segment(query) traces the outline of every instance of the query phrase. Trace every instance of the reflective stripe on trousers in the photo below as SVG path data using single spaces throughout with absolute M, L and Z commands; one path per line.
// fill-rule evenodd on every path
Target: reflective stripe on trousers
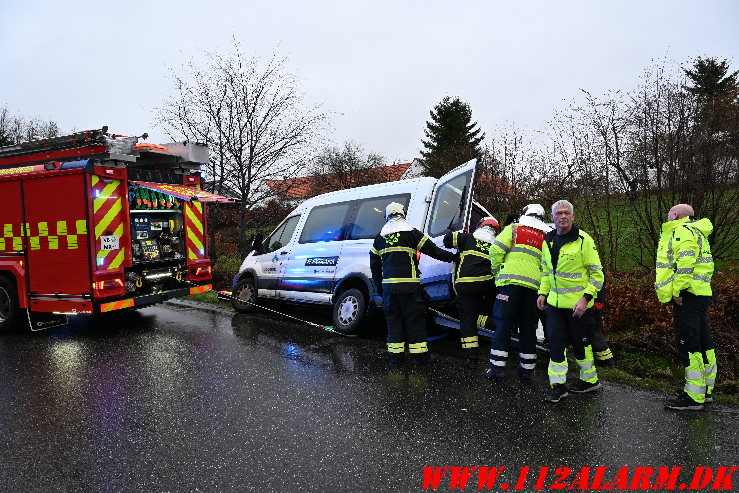
M 593 354 L 595 354 L 595 359 L 601 361 L 613 358 L 612 350 L 609 348 L 603 351 L 597 351 Z
M 548 367 L 548 374 L 550 385 L 561 384 L 566 384 L 566 377 L 568 366 L 566 356 L 564 362 L 555 362 L 550 360 Z
M 463 337 L 461 338 L 462 348 L 465 349 L 475 348 L 479 347 L 479 341 L 478 336 L 470 336 L 468 337 Z
M 706 394 L 709 395 L 713 390 L 717 373 L 717 369 L 716 358 L 714 349 L 710 349 L 705 352 L 706 358 L 709 363 L 705 364 L 704 370 L 706 389 Z
M 493 366 L 502 367 L 506 367 L 506 360 L 508 356 L 508 352 L 494 349 L 491 349 L 490 354 L 490 364 Z
M 697 352 L 688 353 L 689 359 L 689 366 L 685 367 L 685 383 L 684 390 L 696 403 L 703 403 L 705 400 L 706 389 L 705 370 L 702 353 Z
M 535 369 L 536 363 L 536 353 L 531 354 L 525 353 L 519 353 L 519 357 L 520 361 L 519 363 L 520 367 L 527 370 L 531 370 Z
M 580 379 L 589 383 L 596 383 L 598 380 L 597 372 L 594 361 L 592 347 L 593 346 L 589 345 L 584 348 L 585 352 L 585 356 L 584 359 L 576 361 L 580 369 Z
M 408 345 L 409 353 L 414 354 L 427 352 L 428 350 L 427 343 L 428 342 L 424 341 L 423 342 L 413 343 L 409 343 Z
M 387 343 L 388 352 L 393 353 L 404 353 L 405 347 L 405 343 L 403 342 L 400 342 L 396 343 Z

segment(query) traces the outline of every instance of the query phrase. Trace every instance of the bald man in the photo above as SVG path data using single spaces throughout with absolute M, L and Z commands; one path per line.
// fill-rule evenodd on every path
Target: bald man
M 664 402 L 667 408 L 679 410 L 701 410 L 705 402 L 712 402 L 712 393 L 717 371 L 715 349 L 707 316 L 707 310 L 712 301 L 711 279 L 714 271 L 714 265 L 708 238 L 714 228 L 709 219 L 693 220 L 694 210 L 689 204 L 678 204 L 671 208 L 663 225 L 657 252 L 655 289 L 660 302 L 674 304 L 674 326 L 679 354 L 685 368 L 685 385 L 676 396 Z

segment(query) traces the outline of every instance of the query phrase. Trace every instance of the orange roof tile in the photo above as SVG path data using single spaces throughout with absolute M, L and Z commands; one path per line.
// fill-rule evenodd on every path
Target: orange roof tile
M 361 177 L 353 176 L 349 172 L 345 177 L 336 173 L 314 176 L 309 176 L 280 180 L 264 180 L 265 184 L 284 199 L 306 199 L 324 193 L 354 186 L 374 184 L 395 181 L 401 178 L 411 163 L 403 163 L 387 166 L 367 169 L 361 171 Z

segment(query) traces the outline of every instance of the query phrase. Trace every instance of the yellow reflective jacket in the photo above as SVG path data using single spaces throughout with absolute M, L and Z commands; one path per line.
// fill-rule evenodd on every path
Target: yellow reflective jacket
M 523 224 L 514 223 L 508 226 L 498 235 L 490 248 L 490 258 L 492 271 L 496 275 L 495 282 L 497 286 L 502 286 L 512 284 L 523 286 L 536 291 L 539 287 L 541 278 L 541 254 L 544 237 L 544 232 L 536 228 Z
M 544 246 L 542 252 L 542 265 L 543 269 L 541 283 L 538 293 L 542 295 L 547 295 L 547 304 L 557 308 L 574 308 L 575 304 L 586 294 L 592 296 L 587 306 L 591 308 L 594 303 L 594 299 L 604 283 L 604 276 L 602 267 L 594 241 L 590 236 L 573 225 L 572 230 L 567 234 L 573 238 L 561 247 L 555 269 L 553 266 L 551 252 L 556 231 L 552 231 L 544 237 Z
M 709 243 L 707 237 L 712 233 L 713 227 L 709 219 L 705 218 L 697 221 L 691 220 L 688 217 L 663 223 L 656 258 L 656 274 L 655 289 L 660 302 L 667 303 L 674 297 L 681 297 L 681 291 L 685 290 L 697 296 L 711 296 L 712 292 L 710 284 L 714 269 L 714 264 Z

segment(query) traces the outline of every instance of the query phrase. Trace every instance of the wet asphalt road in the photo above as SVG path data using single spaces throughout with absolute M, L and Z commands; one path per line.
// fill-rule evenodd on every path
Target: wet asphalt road
M 428 368 L 402 367 L 389 371 L 384 360 L 384 343 L 381 333 L 350 339 L 288 322 L 268 314 L 236 315 L 228 309 L 182 302 L 129 313 L 76 319 L 69 327 L 38 334 L 14 335 L 0 338 L 0 442 L 0 482 L 3 491 L 221 491 L 407 492 L 422 491 L 423 466 L 507 466 L 511 468 L 549 466 L 734 466 L 739 462 L 739 411 L 715 406 L 704 412 L 675 413 L 662 409 L 663 395 L 607 384 L 601 393 L 568 397 L 555 406 L 540 402 L 546 385 L 545 371 L 540 369 L 532 382 L 523 382 L 513 375 L 504 383 L 492 384 L 465 368 L 454 337 L 429 344 L 438 357 Z M 302 308 L 282 307 L 293 314 L 305 313 Z M 466 490 L 477 488 L 473 480 Z

